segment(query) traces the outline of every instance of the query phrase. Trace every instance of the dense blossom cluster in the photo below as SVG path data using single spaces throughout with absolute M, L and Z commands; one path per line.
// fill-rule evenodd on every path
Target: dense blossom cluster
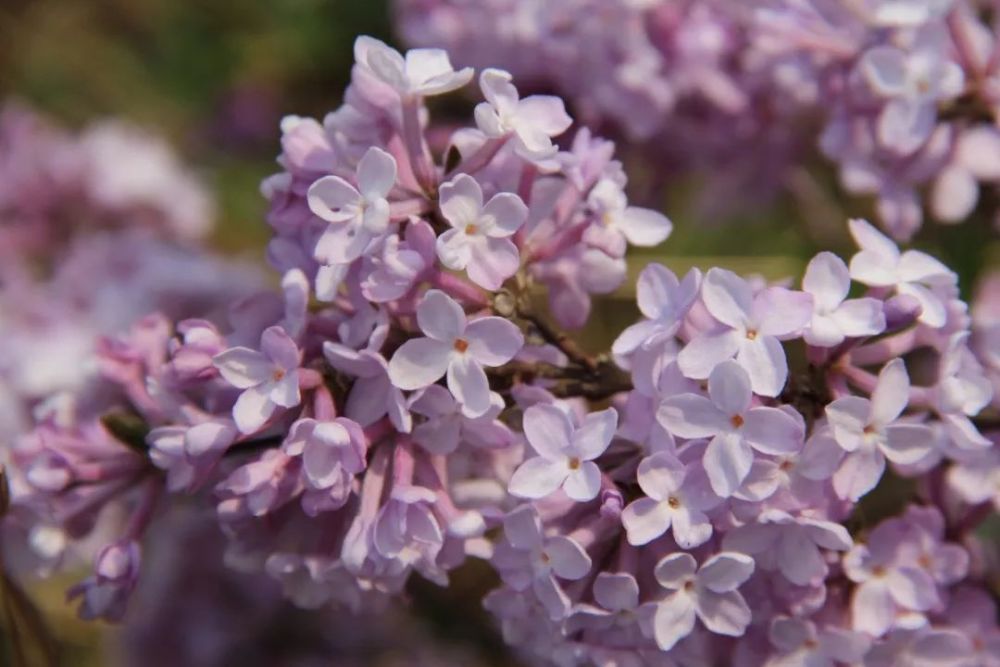
M 651 148 L 645 153 L 673 175 L 706 166 L 713 196 L 724 198 L 736 186 L 742 196 L 787 185 L 818 135 L 821 152 L 838 168 L 842 185 L 849 193 L 875 197 L 879 219 L 896 239 L 908 240 L 923 221 L 922 196 L 927 196 L 932 217 L 948 224 L 964 220 L 974 210 L 982 190 L 993 191 L 1000 178 L 1000 135 L 996 127 L 1000 105 L 1000 52 L 994 4 L 977 0 L 884 0 L 803 2 L 796 0 L 573 0 L 556 4 L 530 0 L 396 0 L 401 35 L 413 45 L 447 47 L 460 64 L 502 66 L 536 85 L 561 91 L 588 123 L 609 123 L 630 140 Z
M 404 53 L 362 36 L 343 105 L 321 121 L 291 116 L 282 123 L 281 172 L 263 183 L 273 235 L 266 256 L 281 276 L 281 289 L 239 300 L 224 315 L 172 321 L 157 313 L 101 343 L 96 361 L 111 399 L 67 413 L 48 411 L 13 450 L 15 505 L 37 517 L 36 531 L 58 529 L 82 540 L 111 502 L 127 511 L 95 556 L 93 574 L 72 589 L 83 616 L 120 619 L 141 571 L 143 534 L 171 494 L 211 502 L 227 540 L 225 562 L 233 568 L 270 577 L 300 607 L 370 609 L 401 591 L 413 573 L 441 585 L 468 557 L 489 560 L 503 583 L 484 600 L 513 648 L 544 663 L 619 665 L 899 665 L 932 655 L 935 664 L 1000 665 L 1000 627 L 983 582 L 996 575 L 976 530 L 1000 496 L 1000 433 L 979 415 L 993 400 L 995 293 L 986 292 L 976 331 L 952 270 L 925 252 L 903 249 L 863 219 L 847 223 L 858 252 L 846 260 L 826 251 L 812 258 L 800 283 L 772 284 L 715 267 L 681 276 L 655 262 L 641 270 L 635 293 L 641 320 L 623 329 L 607 354 L 587 355 L 567 332 L 588 321 L 593 298 L 623 285 L 627 247 L 658 245 L 673 229 L 662 213 L 629 205 L 614 145 L 572 125 L 561 98 L 521 94 L 507 71 L 455 69 L 444 51 L 420 48 Z M 424 100 L 466 87 L 475 79 L 484 100 L 474 110 L 474 123 L 451 132 L 442 151 L 431 152 L 433 123 Z M 898 498 L 888 512 L 873 497 L 876 488 Z

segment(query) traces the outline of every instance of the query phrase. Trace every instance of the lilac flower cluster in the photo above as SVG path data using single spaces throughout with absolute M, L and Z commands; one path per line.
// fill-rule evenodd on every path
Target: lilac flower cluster
M 140 573 L 142 535 L 168 498 L 187 495 L 212 504 L 227 540 L 225 562 L 238 570 L 270 576 L 299 607 L 378 608 L 415 574 L 441 585 L 470 557 L 489 561 L 503 583 L 484 599 L 510 645 L 530 659 L 557 664 L 769 665 L 906 664 L 933 654 L 933 664 L 996 664 L 1000 633 L 984 583 L 994 572 L 976 531 L 997 500 L 998 485 L 962 479 L 1000 466 L 997 429 L 981 413 L 993 399 L 990 378 L 969 336 L 973 325 L 953 271 L 925 252 L 902 249 L 863 219 L 847 224 L 859 251 L 847 261 L 826 251 L 811 259 L 799 288 L 746 278 L 718 267 L 679 276 L 658 263 L 643 268 L 636 287 L 641 320 L 623 330 L 607 354 L 589 355 L 566 332 L 589 319 L 592 297 L 622 285 L 628 246 L 656 246 L 671 234 L 671 221 L 655 211 L 629 205 L 613 145 L 580 128 L 569 142 L 560 137 L 572 123 L 559 97 L 520 94 L 507 71 L 483 69 L 473 124 L 452 131 L 438 154 L 426 98 L 460 90 L 476 77 L 471 69 L 455 69 L 444 51 L 420 48 L 401 54 L 380 41 L 361 36 L 343 105 L 321 121 L 289 116 L 282 124 L 281 172 L 263 182 L 273 232 L 267 259 L 281 274 L 281 289 L 240 300 L 223 316 L 178 321 L 152 314 L 99 348 L 99 369 L 115 401 L 70 416 L 49 414 L 14 449 L 15 504 L 80 539 L 92 531 L 109 503 L 126 508 L 126 518 L 96 556 L 93 575 L 72 589 L 84 616 L 119 619 Z M 889 512 L 877 506 L 878 489 L 900 498 Z
M 398 28 L 407 42 L 419 46 L 446 46 L 461 64 L 504 66 L 543 89 L 553 89 L 566 96 L 585 122 L 612 124 L 660 165 L 682 175 L 705 166 L 717 197 L 741 185 L 741 202 L 753 191 L 786 186 L 817 133 L 821 152 L 837 166 L 842 187 L 852 194 L 875 198 L 879 219 L 896 239 L 907 240 L 920 227 L 924 214 L 921 198 L 926 195 L 933 218 L 950 224 L 964 220 L 975 209 L 981 190 L 992 190 L 1000 178 L 1000 136 L 996 126 L 1000 101 L 1000 65 L 995 10 L 980 0 L 908 1 L 688 0 L 574 0 L 556 5 L 532 0 L 491 0 L 473 3 L 454 0 L 397 0 Z

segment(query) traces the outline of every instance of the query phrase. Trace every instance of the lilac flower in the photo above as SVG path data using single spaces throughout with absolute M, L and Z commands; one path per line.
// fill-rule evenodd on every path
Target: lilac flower
M 680 282 L 673 272 L 661 265 L 653 263 L 644 267 L 637 280 L 637 303 L 642 314 L 647 318 L 626 328 L 615 341 L 612 347 L 613 355 L 626 356 L 640 347 L 653 347 L 675 334 L 698 295 L 701 281 L 701 272 L 692 268 Z
M 853 541 L 845 528 L 840 524 L 803 515 L 794 516 L 782 510 L 768 509 L 757 516 L 755 522 L 739 526 L 727 532 L 723 540 L 723 547 L 728 550 L 745 553 L 754 557 L 758 568 L 765 570 L 777 570 L 792 583 L 802 586 L 818 584 L 824 580 L 829 572 L 822 550 L 847 551 L 853 545 Z
M 411 486 L 394 486 L 390 498 L 381 508 L 373 529 L 373 544 L 382 557 L 395 560 L 402 564 L 415 566 L 425 573 L 436 569 L 435 561 L 443 545 L 444 537 L 432 509 L 436 499 L 435 494 L 426 488 Z
M 389 363 L 389 377 L 395 386 L 404 390 L 413 390 L 428 386 L 447 374 L 448 388 L 465 409 L 467 416 L 474 417 L 484 414 L 490 408 L 490 396 L 488 380 L 483 368 L 503 365 L 512 359 L 523 346 L 523 336 L 514 324 L 500 317 L 482 317 L 467 323 L 465 315 L 460 305 L 445 293 L 438 290 L 429 290 L 417 306 L 417 321 L 426 337 L 412 339 L 404 343 L 395 353 Z
M 485 289 L 497 290 L 503 282 L 517 271 L 519 264 L 518 249 L 509 238 L 522 226 L 528 214 L 528 209 L 517 195 L 512 193 L 500 193 L 491 198 L 484 206 L 482 189 L 474 179 L 465 174 L 461 174 L 440 188 L 440 206 L 442 214 L 452 227 L 437 239 L 437 253 L 443 265 L 454 270 L 467 270 L 470 279 Z
M 933 390 L 935 406 L 952 441 L 961 449 L 978 449 L 990 446 L 990 441 L 980 433 L 970 419 L 986 407 L 993 396 L 993 388 L 983 369 L 968 346 L 969 332 L 957 332 L 949 338 L 946 349 L 940 355 L 938 378 Z
M 325 341 L 323 345 L 323 353 L 330 365 L 339 371 L 355 377 L 344 408 L 344 415 L 364 426 L 369 426 L 387 415 L 394 426 L 401 432 L 408 433 L 412 427 L 412 418 L 407 407 L 405 398 L 400 389 L 394 386 L 389 377 L 389 367 L 383 356 L 377 352 L 368 349 L 356 350 L 332 341 Z
M 488 137 L 495 139 L 513 137 L 514 149 L 518 155 L 529 161 L 543 160 L 554 156 L 558 150 L 551 140 L 566 131 L 573 122 L 567 114 L 562 99 L 553 96 L 533 95 L 521 100 L 517 90 L 511 82 L 512 78 L 508 72 L 492 68 L 483 70 L 480 75 L 480 87 L 486 99 L 475 108 L 475 117 L 478 128 Z
M 288 502 L 301 490 L 296 467 L 297 457 L 291 457 L 279 449 L 268 449 L 257 459 L 234 470 L 216 489 L 223 498 L 220 508 L 226 504 L 249 515 L 259 517 L 269 513 Z
M 536 511 L 529 505 L 524 505 L 510 512 L 504 520 L 504 531 L 507 541 L 498 546 L 494 561 L 504 581 L 516 590 L 523 591 L 531 588 L 553 620 L 562 619 L 569 611 L 570 605 L 569 600 L 556 579 L 579 580 L 591 570 L 591 560 L 585 551 L 572 539 L 559 535 L 547 537 L 543 534 Z
M 337 418 L 330 421 L 319 421 L 309 418 L 303 418 L 293 423 L 282 446 L 285 453 L 290 456 L 302 456 L 302 474 L 310 490 L 303 497 L 303 507 L 308 514 L 315 515 L 319 512 L 339 509 L 348 499 L 351 492 L 353 479 L 366 468 L 367 441 L 361 428 L 356 422 L 345 418 Z
M 450 92 L 464 86 L 473 76 L 473 68 L 464 68 L 456 72 L 452 66 L 446 52 L 439 49 L 414 49 L 407 51 L 405 57 L 381 41 L 367 36 L 359 36 L 355 42 L 354 49 L 357 63 L 380 81 L 389 86 L 402 97 L 418 97 L 438 95 Z
M 880 372 L 871 400 L 856 396 L 847 396 L 836 400 L 827 406 L 825 411 L 837 444 L 848 453 L 834 477 L 834 486 L 840 496 L 855 501 L 872 489 L 881 477 L 884 470 L 886 458 L 898 464 L 914 464 L 930 453 L 934 438 L 933 432 L 927 425 L 911 423 L 895 423 L 907 406 L 910 388 L 909 379 L 902 359 L 893 359 Z
M 140 547 L 137 542 L 129 540 L 111 544 L 100 550 L 95 559 L 93 576 L 74 586 L 68 593 L 68 599 L 81 598 L 80 617 L 86 620 L 101 618 L 110 621 L 120 621 L 124 614 L 128 600 L 137 583 L 140 565 Z
M 463 412 L 462 407 L 445 388 L 438 385 L 431 385 L 413 396 L 409 407 L 414 413 L 428 418 L 413 429 L 413 439 L 429 452 L 436 454 L 449 454 L 455 451 L 462 442 L 485 448 L 501 448 L 513 442 L 514 436 L 508 427 L 497 418 L 505 406 L 502 396 L 491 392 L 491 408 L 481 416 L 469 419 Z
M 163 426 L 152 429 L 145 439 L 150 447 L 150 459 L 158 467 L 168 472 L 167 488 L 172 491 L 184 490 L 193 491 L 206 481 L 212 470 L 224 453 L 236 439 L 238 432 L 231 422 L 213 420 L 191 426 Z
M 926 612 L 938 603 L 939 595 L 934 580 L 918 563 L 909 558 L 911 543 L 909 539 L 913 534 L 901 519 L 892 519 L 881 524 L 872 531 L 866 544 L 855 545 L 844 557 L 843 564 L 846 575 L 856 584 L 851 604 L 853 630 L 866 632 L 876 637 L 882 636 L 897 623 L 897 615 L 901 612 Z
M 368 299 L 377 303 L 384 303 L 401 298 L 415 286 L 418 280 L 434 263 L 436 236 L 427 221 L 411 219 L 406 228 L 405 241 L 401 241 L 397 235 L 393 234 L 388 236 L 382 245 L 381 254 L 370 255 L 371 270 L 362 281 L 361 288 L 362 294 Z
M 616 256 L 623 254 L 626 243 L 638 246 L 650 247 L 658 245 L 667 239 L 673 230 L 673 224 L 667 217 L 657 211 L 629 205 L 621 184 L 609 178 L 603 178 L 591 189 L 587 202 L 596 217 L 596 224 L 587 229 L 585 238 L 592 244 L 606 251 L 609 255 Z
M 233 418 L 241 433 L 251 433 L 261 428 L 269 419 L 277 407 L 292 408 L 300 403 L 299 376 L 300 353 L 294 342 L 281 327 L 270 327 L 261 334 L 260 351 L 242 347 L 231 348 L 215 356 L 212 361 L 227 382 L 242 391 L 233 408 Z
M 686 465 L 668 452 L 659 452 L 643 459 L 638 468 L 637 479 L 640 487 L 647 496 L 634 501 L 625 508 L 622 514 L 622 522 L 627 532 L 629 543 L 635 545 L 647 544 L 672 528 L 673 540 L 683 549 L 691 549 L 705 543 L 712 536 L 712 525 L 704 511 L 712 508 L 722 501 L 711 490 L 708 480 L 700 466 Z
M 585 502 L 597 497 L 601 487 L 601 471 L 594 462 L 608 447 L 617 427 L 619 413 L 613 408 L 587 414 L 580 426 L 576 428 L 567 413 L 554 405 L 541 404 L 532 406 L 525 411 L 523 425 L 526 438 L 538 456 L 527 459 L 514 473 L 507 488 L 515 496 L 534 499 L 548 496 L 561 487 L 568 497 L 578 502 Z
M 686 438 L 712 438 L 705 450 L 703 462 L 714 492 L 724 498 L 731 496 L 748 476 L 754 460 L 753 449 L 766 454 L 779 455 L 793 453 L 801 448 L 804 435 L 804 425 L 783 410 L 769 407 L 750 407 L 753 397 L 748 374 L 737 362 L 725 361 L 714 367 L 708 382 L 708 398 L 691 393 L 669 397 L 662 402 L 657 412 L 657 419 L 663 427 L 675 435 Z
M 850 277 L 848 268 L 840 258 L 830 252 L 821 252 L 810 261 L 802 282 L 803 290 L 812 295 L 815 309 L 810 323 L 803 336 L 806 342 L 813 346 L 832 347 L 840 344 L 847 337 L 860 337 L 876 335 L 885 329 L 885 318 L 881 302 L 875 298 L 846 299 L 850 286 Z
M 864 220 L 856 219 L 849 221 L 849 229 L 860 250 L 850 261 L 850 274 L 853 279 L 873 287 L 892 287 L 900 294 L 910 295 L 919 301 L 923 309 L 918 319 L 923 323 L 936 328 L 942 327 L 946 320 L 945 304 L 939 295 L 934 292 L 934 287 L 951 287 L 956 281 L 956 275 L 937 260 L 920 251 L 910 250 L 901 253 L 896 245 Z
M 309 208 L 316 215 L 330 224 L 317 242 L 314 253 L 317 260 L 329 264 L 342 264 L 350 262 L 361 256 L 373 241 L 383 238 L 387 233 L 390 221 L 390 206 L 386 198 L 396 183 L 396 161 L 390 154 L 376 147 L 372 147 L 364 155 L 357 167 L 357 188 L 338 176 L 326 176 L 314 182 L 309 188 L 308 197 Z
M 695 338 L 679 353 L 678 362 L 682 371 L 690 377 L 700 379 L 707 378 L 718 363 L 735 356 L 736 360 L 749 374 L 753 391 L 763 396 L 778 396 L 785 384 L 788 372 L 787 360 L 779 339 L 795 335 L 805 327 L 811 319 L 813 310 L 812 296 L 776 287 L 768 288 L 754 295 L 749 284 L 732 272 L 714 267 L 709 270 L 702 285 L 702 298 L 710 314 L 724 326 Z
M 811 621 L 785 616 L 777 616 L 771 622 L 768 635 L 771 645 L 779 652 L 765 663 L 767 667 L 835 667 L 839 663 L 860 664 L 870 649 L 871 639 L 863 633 L 850 631 L 834 626 L 830 626 L 820 629 Z
M 933 130 L 936 122 L 936 105 L 939 101 L 958 97 L 964 86 L 964 75 L 961 67 L 947 58 L 940 45 L 925 37 L 921 41 L 919 37 L 909 52 L 893 46 L 879 45 L 868 50 L 861 56 L 858 66 L 867 83 L 876 95 L 888 100 L 878 119 L 878 135 L 883 144 L 904 154 L 912 153 L 925 142 Z
M 754 572 L 754 560 L 745 554 L 723 552 L 709 558 L 699 568 L 696 560 L 690 554 L 682 552 L 666 556 L 657 563 L 654 573 L 658 583 L 672 592 L 660 601 L 649 603 L 654 609 L 650 623 L 650 632 L 661 650 L 668 651 L 694 630 L 696 618 L 712 633 L 730 636 L 742 636 L 751 620 L 751 611 L 743 597 L 737 590 Z

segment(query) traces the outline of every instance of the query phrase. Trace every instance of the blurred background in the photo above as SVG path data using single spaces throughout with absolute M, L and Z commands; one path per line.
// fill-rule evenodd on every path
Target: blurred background
M 262 250 L 269 235 L 258 183 L 276 169 L 280 120 L 286 113 L 321 117 L 336 106 L 349 78 L 354 37 L 366 33 L 397 45 L 387 0 L 274 0 L 254 3 L 243 0 L 3 0 L 0 4 L 0 100 L 22 102 L 72 130 L 106 117 L 123 118 L 163 135 L 186 162 L 196 168 L 216 199 L 218 215 L 210 244 L 218 250 L 263 263 Z M 236 578 L 223 582 L 191 575 L 158 583 L 134 604 L 163 595 L 216 595 L 231 598 L 231 619 L 205 619 L 232 644 L 215 648 L 225 664 L 449 665 L 512 664 L 489 631 L 478 603 L 483 583 L 473 572 L 468 582 L 470 604 L 458 608 L 418 582 L 411 593 L 420 605 L 420 619 L 399 613 L 358 620 L 311 616 L 282 606 L 248 612 L 259 582 Z M 716 264 L 776 279 L 796 274 L 817 249 L 847 250 L 844 216 L 869 214 L 870 203 L 838 196 L 829 167 L 818 164 L 809 179 L 794 183 L 789 192 L 759 207 L 727 211 L 722 218 L 706 219 L 696 205 L 697 182 L 675 182 L 666 191 L 644 192 L 642 165 L 628 165 L 635 197 L 668 213 L 677 227 L 666 246 L 631 258 L 633 276 L 655 254 L 679 273 L 690 266 Z M 74 577 L 56 578 L 30 591 L 62 647 L 64 665 L 113 665 L 136 646 L 169 646 L 169 635 L 155 616 L 139 616 L 129 632 L 75 620 L 74 609 L 63 602 L 63 592 Z M 1000 264 L 1000 253 L 988 222 L 955 227 L 925 225 L 915 245 L 932 250 L 960 273 L 966 298 L 984 267 Z M 601 318 L 584 334 L 593 346 L 609 339 L 633 308 L 621 300 L 607 305 L 616 316 Z M 159 542 L 165 559 L 170 549 L 191 548 L 217 559 L 217 535 L 184 535 Z M 171 659 L 150 659 L 142 664 L 203 664 Z M 249 655 L 238 644 L 254 636 L 256 653 Z M 184 609 L 157 609 L 157 614 L 182 614 Z M 302 648 L 297 655 L 285 649 L 293 643 Z

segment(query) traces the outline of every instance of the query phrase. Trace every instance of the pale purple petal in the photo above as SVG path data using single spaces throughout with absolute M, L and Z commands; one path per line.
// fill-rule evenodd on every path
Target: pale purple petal
M 453 354 L 447 369 L 447 384 L 449 389 L 455 397 L 463 406 L 463 412 L 469 417 L 477 417 L 483 415 L 489 410 L 491 402 L 488 379 L 482 366 L 469 354 Z
M 881 446 L 881 450 L 888 459 L 894 463 L 905 465 L 917 463 L 928 455 L 933 449 L 935 438 L 933 430 L 928 426 L 920 424 L 893 424 L 885 428 L 885 440 Z
M 739 636 L 743 635 L 752 618 L 751 612 L 744 598 L 736 591 L 724 593 L 704 592 L 698 595 L 696 602 L 697 615 L 707 629 L 714 633 L 729 636 Z
M 852 616 L 852 626 L 854 630 L 866 632 L 876 637 L 883 635 L 892 627 L 896 617 L 896 608 L 887 585 L 884 581 L 870 581 L 856 588 L 851 604 Z
M 719 321 L 733 328 L 741 329 L 749 322 L 753 303 L 753 293 L 748 283 L 734 273 L 725 269 L 711 268 L 706 275 L 702 287 L 702 298 L 709 312 Z
M 674 512 L 672 525 L 674 541 L 683 549 L 691 549 L 707 542 L 713 531 L 712 525 L 705 514 L 700 511 L 683 506 Z
M 454 179 L 440 186 L 440 206 L 443 217 L 458 231 L 464 233 L 466 226 L 477 224 L 483 204 L 483 197 L 481 188 L 476 180 L 466 174 L 460 174 Z
M 643 545 L 648 543 L 664 534 L 671 526 L 673 512 L 666 502 L 661 502 L 652 498 L 639 498 L 626 506 L 621 515 L 621 521 L 626 530 L 628 542 L 633 545 Z
M 865 431 L 871 409 L 869 400 L 856 396 L 846 396 L 836 400 L 825 408 L 825 413 L 830 425 L 836 442 L 840 447 L 849 452 L 857 450 L 865 440 Z
M 688 377 L 696 379 L 707 379 L 717 364 L 731 358 L 740 350 L 740 343 L 744 338 L 740 332 L 729 329 L 698 336 L 692 339 L 679 353 L 677 360 L 680 370 Z
M 527 550 L 540 546 L 543 540 L 540 522 L 536 512 L 530 505 L 525 504 L 510 512 L 504 519 L 503 523 L 505 536 L 515 548 Z
M 922 569 L 915 567 L 899 567 L 890 569 L 886 579 L 886 585 L 890 594 L 897 604 L 907 609 L 917 611 L 926 611 L 935 606 L 939 601 L 936 584 L 928 573 Z
M 736 590 L 740 586 L 753 574 L 755 564 L 754 559 L 745 554 L 733 552 L 722 552 L 710 558 L 703 564 L 698 573 L 698 581 L 714 593 L 724 593 Z
M 686 637 L 693 631 L 696 618 L 695 609 L 695 602 L 690 595 L 684 592 L 678 592 L 656 603 L 652 625 L 654 638 L 661 651 L 669 651 L 677 642 Z
M 427 338 L 419 338 L 407 341 L 396 351 L 389 363 L 388 373 L 393 385 L 404 390 L 414 390 L 428 386 L 443 377 L 448 370 L 453 352 L 453 347 L 450 343 L 437 341 Z
M 703 460 L 713 491 L 722 498 L 726 498 L 732 495 L 740 486 L 749 473 L 753 460 L 753 454 L 749 445 L 737 434 L 722 434 L 713 438 L 706 448 Z
M 882 304 L 879 300 L 871 298 L 860 298 L 846 301 L 834 312 L 830 316 L 845 336 L 860 337 L 874 335 L 883 332 L 886 326 L 884 311 Z
M 788 337 L 796 334 L 804 328 L 811 320 L 814 308 L 813 297 L 805 292 L 794 291 L 779 287 L 769 287 L 757 295 L 754 301 L 752 313 L 753 321 L 757 328 L 758 334 L 765 336 Z
M 242 392 L 233 407 L 233 417 L 238 429 L 243 433 L 252 433 L 264 425 L 273 413 L 276 405 L 270 400 L 266 386 L 260 385 L 246 389 Z
M 483 208 L 481 214 L 482 223 L 485 227 L 485 232 L 488 236 L 496 238 L 508 237 L 518 230 L 524 223 L 528 215 L 528 209 L 520 197 L 512 193 L 499 193 L 490 199 Z
M 586 502 L 596 498 L 601 488 L 601 472 L 597 465 L 590 461 L 583 461 L 576 470 L 570 470 L 562 487 L 567 496 L 571 499 L 578 502 Z
M 472 257 L 473 250 L 470 236 L 460 229 L 452 229 L 444 232 L 436 241 L 436 249 L 437 255 L 443 265 L 451 270 L 463 270 L 468 266 Z
M 616 408 L 609 408 L 600 411 L 588 413 L 584 418 L 580 426 L 571 437 L 571 448 L 567 451 L 585 460 L 593 460 L 602 454 L 608 447 L 618 426 L 618 414 Z
M 729 416 L 720 411 L 710 399 L 694 394 L 682 394 L 664 399 L 657 411 L 657 419 L 662 426 L 676 436 L 687 438 L 695 438 L 710 437 L 718 433 L 730 430 Z
M 640 462 L 637 472 L 637 480 L 640 487 L 646 495 L 657 500 L 666 500 L 669 495 L 678 492 L 685 481 L 686 473 L 684 465 L 675 455 L 669 452 L 660 452 L 645 458 Z
M 500 366 L 510 361 L 522 349 L 524 342 L 523 335 L 516 325 L 504 318 L 493 316 L 489 316 L 474 320 L 467 325 L 464 336 L 469 345 L 468 352 L 476 361 L 485 366 L 490 367 Z
M 766 454 L 777 455 L 783 455 L 797 452 L 802 447 L 805 427 L 803 422 L 794 418 L 788 413 L 778 408 L 766 407 L 757 407 L 748 411 L 745 417 L 744 437 L 756 450 Z
M 680 589 L 685 583 L 693 578 L 697 569 L 697 563 L 691 554 L 684 552 L 677 552 L 664 557 L 655 565 L 654 575 L 658 583 L 662 586 L 669 589 Z
M 847 296 L 850 288 L 850 277 L 847 265 L 836 255 L 830 252 L 820 252 L 809 262 L 802 283 L 803 289 L 813 295 L 817 307 L 829 312 L 837 308 Z
M 510 239 L 482 237 L 470 243 L 470 254 L 468 263 L 465 267 L 470 279 L 479 286 L 492 291 L 498 290 L 505 281 L 516 273 L 520 265 L 520 259 L 517 247 Z
M 561 409 L 549 404 L 537 404 L 530 407 L 525 411 L 523 419 L 523 429 L 528 441 L 537 453 L 550 460 L 564 462 L 573 436 L 573 426 L 568 416 Z
M 213 363 L 227 382 L 237 388 L 244 389 L 255 386 L 272 378 L 274 366 L 269 359 L 259 352 L 245 347 L 236 347 L 224 351 L 216 355 L 213 359 Z
M 722 361 L 711 373 L 708 383 L 708 392 L 712 401 L 724 415 L 733 416 L 742 415 L 749 406 L 752 398 L 751 383 L 747 372 L 737 363 L 733 361 Z
M 450 343 L 461 336 L 466 327 L 466 319 L 463 309 L 456 301 L 440 290 L 430 289 L 423 297 L 417 307 L 417 318 L 421 331 L 430 338 L 439 341 Z
M 852 501 L 856 501 L 873 489 L 881 477 L 885 467 L 885 460 L 880 451 L 860 449 L 847 455 L 834 475 L 833 480 L 834 489 L 838 496 Z
M 512 475 L 508 485 L 508 490 L 512 495 L 523 498 L 536 499 L 545 497 L 556 491 L 563 484 L 570 472 L 565 461 L 553 461 L 540 457 L 533 457 L 522 463 Z
M 375 146 L 368 149 L 358 164 L 357 173 L 358 187 L 363 196 L 370 201 L 380 198 L 385 198 L 395 184 L 397 169 L 396 161 L 389 153 Z
M 661 213 L 650 209 L 635 207 L 628 207 L 620 215 L 617 220 L 617 226 L 631 245 L 650 247 L 660 244 L 668 238 L 674 228 L 671 221 Z
M 555 536 L 545 541 L 544 551 L 550 558 L 552 570 L 558 577 L 569 580 L 577 580 L 587 575 L 591 567 L 591 560 L 584 549 L 572 539 L 561 536 Z
M 361 195 L 355 188 L 338 176 L 326 176 L 311 184 L 307 194 L 307 199 L 310 210 L 323 220 L 334 223 L 343 223 L 354 218 L 357 213 L 357 207 L 361 200 Z
M 612 611 L 621 611 L 634 609 L 638 606 L 639 588 L 634 576 L 627 573 L 620 573 L 602 572 L 597 575 L 593 585 L 594 600 L 605 609 Z
M 637 302 L 640 310 L 645 317 L 652 319 L 658 319 L 669 313 L 673 300 L 673 296 L 679 288 L 679 283 L 674 273 L 667 268 L 660 264 L 652 263 L 643 268 L 637 281 Z
M 877 426 L 886 426 L 895 420 L 904 410 L 909 400 L 910 381 L 903 360 L 897 358 L 887 363 L 880 373 L 876 386 L 872 394 L 870 421 Z
M 783 347 L 777 339 L 771 336 L 760 335 L 753 339 L 745 338 L 740 341 L 739 350 L 736 360 L 749 374 L 753 391 L 761 396 L 774 397 L 778 396 L 784 387 L 788 372 L 787 361 Z
M 298 382 L 298 372 L 289 372 L 280 379 L 274 381 L 260 386 L 267 387 L 269 399 L 278 406 L 289 408 L 293 407 L 299 404 L 301 399 Z

